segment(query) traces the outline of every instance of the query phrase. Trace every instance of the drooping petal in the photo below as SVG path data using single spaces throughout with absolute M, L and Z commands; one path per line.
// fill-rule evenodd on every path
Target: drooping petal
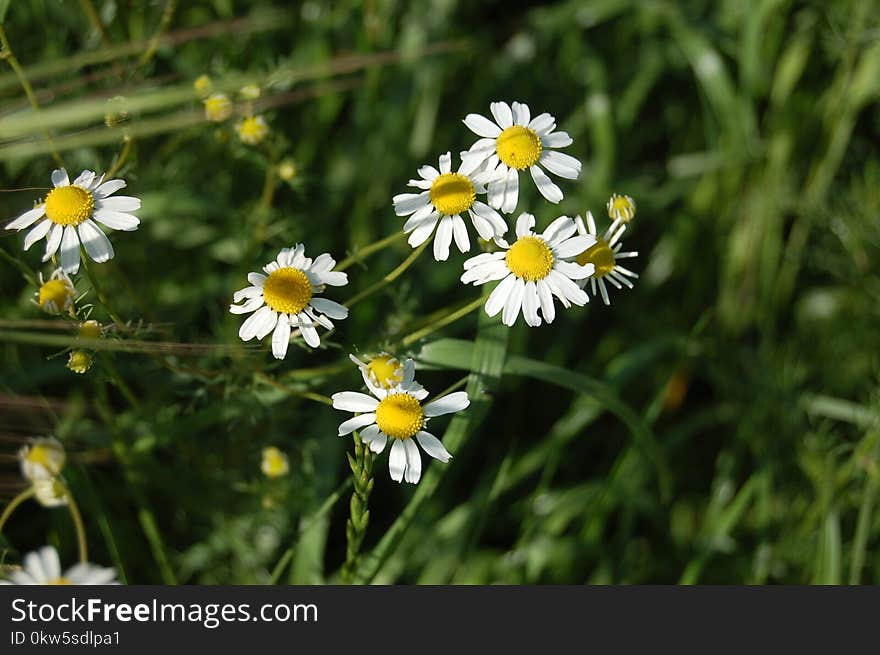
M 470 403 L 467 392 L 463 391 L 459 391 L 447 395 L 428 403 L 424 407 L 424 413 L 426 417 L 434 417 L 460 411 L 468 407 Z
M 446 464 L 452 457 L 452 456 L 435 436 L 425 431 L 419 431 L 415 437 L 419 444 L 429 456 Z
M 368 413 L 358 415 L 343 422 L 338 429 L 338 435 L 341 436 L 347 435 L 357 430 L 375 423 L 376 417 L 375 413 Z

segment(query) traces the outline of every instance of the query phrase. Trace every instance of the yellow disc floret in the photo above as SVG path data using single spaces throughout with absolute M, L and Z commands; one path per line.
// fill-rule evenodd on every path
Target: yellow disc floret
M 379 386 L 386 389 L 392 388 L 401 382 L 403 378 L 403 368 L 398 360 L 390 355 L 382 354 L 372 359 L 367 366 L 367 372 L 370 378 Z
M 275 446 L 263 448 L 262 455 L 261 471 L 269 478 L 274 478 L 286 475 L 289 471 L 289 464 L 287 456 Z
M 595 267 L 594 277 L 599 278 L 604 276 L 611 272 L 615 266 L 615 259 L 614 252 L 607 242 L 601 238 L 597 238 L 596 243 L 582 253 L 577 258 L 577 263 L 583 266 L 591 262 Z
M 508 268 L 514 275 L 527 281 L 535 281 L 543 279 L 549 275 L 554 263 L 554 257 L 550 248 L 542 238 L 535 236 L 525 236 L 518 239 L 508 250 L 505 259 Z
M 272 272 L 265 281 L 263 288 L 263 294 L 266 304 L 274 311 L 286 314 L 299 314 L 309 303 L 313 294 L 311 283 L 305 273 L 298 269 L 291 267 L 283 267 Z
M 475 187 L 467 176 L 457 173 L 445 173 L 437 177 L 433 182 L 429 190 L 430 199 L 435 208 L 443 214 L 449 216 L 457 215 L 471 208 L 476 198 Z
M 269 129 L 264 119 L 260 116 L 252 116 L 246 118 L 235 126 L 241 141 L 249 145 L 257 145 L 267 136 Z
M 509 167 L 521 170 L 528 168 L 533 165 L 539 160 L 542 150 L 542 144 L 540 138 L 534 130 L 523 126 L 516 125 L 503 130 L 496 140 L 497 153 L 501 161 Z
M 390 437 L 403 440 L 413 437 L 421 430 L 424 424 L 424 413 L 420 402 L 413 396 L 403 393 L 389 395 L 380 401 L 376 410 L 376 422 L 380 430 Z
M 90 191 L 75 185 L 70 185 L 55 188 L 47 195 L 45 203 L 46 216 L 55 224 L 66 226 L 77 226 L 92 216 L 95 204 L 93 196 Z

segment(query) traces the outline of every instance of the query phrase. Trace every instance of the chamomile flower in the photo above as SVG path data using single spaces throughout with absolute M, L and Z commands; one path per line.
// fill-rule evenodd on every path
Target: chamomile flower
M 545 112 L 532 119 L 528 105 L 514 101 L 511 106 L 504 102 L 494 102 L 489 106 L 495 122 L 479 114 L 469 114 L 464 120 L 465 125 L 480 137 L 462 157 L 464 171 L 470 171 L 485 163 L 486 170 L 497 172 L 497 179 L 488 185 L 488 204 L 507 214 L 516 210 L 519 188 L 519 172 L 528 169 L 537 188 L 543 197 L 553 203 L 559 203 L 563 198 L 563 191 L 543 172 L 545 168 L 557 176 L 568 179 L 578 179 L 582 162 L 569 155 L 555 150 L 572 144 L 572 139 L 566 132 L 556 131 L 556 118 Z
M 275 446 L 269 446 L 262 450 L 261 470 L 266 477 L 273 478 L 284 476 L 289 472 L 289 464 L 287 455 Z
M 42 272 L 39 273 L 40 288 L 35 294 L 36 298 L 35 303 L 48 314 L 58 315 L 63 312 L 69 311 L 73 308 L 76 291 L 72 279 L 59 267 L 53 272 L 48 280 L 44 280 Z
M 387 353 L 383 352 L 364 361 L 353 354 L 348 355 L 350 359 L 359 369 L 367 387 L 378 387 L 382 389 L 389 389 L 400 384 L 403 378 L 403 366 L 397 358 Z
M 574 236 L 576 229 L 574 221 L 569 217 L 563 216 L 555 219 L 540 236 L 533 232 L 535 217 L 523 212 L 516 221 L 516 240 L 511 246 L 502 240 L 496 241 L 502 250 L 491 253 L 485 253 L 469 259 L 464 264 L 465 272 L 461 277 L 461 282 L 478 286 L 493 281 L 502 280 L 490 295 L 484 308 L 489 317 L 502 312 L 502 322 L 508 326 L 513 326 L 521 310 L 527 324 L 535 328 L 543 322 L 538 310 L 547 324 L 555 319 L 554 295 L 566 309 L 573 304 L 583 306 L 590 298 L 575 282 L 589 277 L 595 271 L 592 262 L 584 265 L 567 260 L 586 250 L 596 239 L 591 236 Z
M 251 145 L 256 145 L 263 141 L 269 132 L 269 128 L 265 120 L 262 116 L 249 116 L 240 121 L 235 127 L 241 141 L 246 144 Z
M 7 581 L 0 581 L 0 584 L 13 585 L 96 585 L 119 584 L 116 580 L 116 573 L 114 569 L 97 566 L 89 563 L 79 563 L 68 569 L 62 573 L 59 555 L 56 549 L 51 546 L 46 546 L 36 551 L 28 554 L 24 557 L 21 569 L 10 572 Z
M 424 429 L 430 418 L 464 410 L 469 404 L 467 392 L 455 392 L 423 405 L 422 401 L 429 393 L 414 381 L 415 368 L 412 360 L 408 358 L 403 367 L 403 377 L 399 384 L 388 389 L 367 385 L 372 395 L 356 392 L 339 392 L 332 396 L 333 408 L 360 414 L 339 425 L 338 433 L 341 437 L 360 429 L 360 439 L 368 445 L 372 452 L 378 454 L 383 451 L 389 439 L 393 440 L 389 457 L 389 471 L 392 479 L 399 482 L 417 483 L 421 476 L 421 456 L 415 442 L 430 456 L 444 463 L 452 458 L 440 440 Z
M 99 178 L 93 171 L 84 171 L 71 183 L 65 169 L 55 169 L 51 176 L 54 187 L 40 204 L 21 215 L 7 225 L 7 229 L 21 230 L 37 223 L 25 237 L 23 249 L 27 250 L 36 242 L 46 236 L 47 244 L 43 261 L 47 261 L 60 249 L 60 264 L 65 273 L 74 274 L 80 269 L 80 242 L 90 258 L 96 262 L 103 263 L 113 258 L 114 252 L 111 242 L 94 221 L 116 230 L 131 231 L 137 229 L 140 220 L 131 213 L 141 207 L 140 199 L 129 196 L 110 196 L 127 185 L 123 180 L 116 179 L 105 181 L 102 174 Z
M 315 348 L 320 344 L 316 324 L 332 330 L 333 324 L 330 319 L 345 319 L 348 315 L 348 309 L 339 303 L 316 295 L 322 293 L 326 286 L 344 286 L 349 282 L 345 272 L 331 271 L 337 262 L 326 252 L 313 260 L 305 256 L 303 244 L 298 244 L 293 248 L 287 248 L 280 251 L 277 258 L 263 268 L 266 275 L 254 272 L 248 275 L 249 286 L 234 293 L 233 302 L 242 304 L 231 304 L 229 309 L 232 314 L 253 313 L 242 325 L 239 331 L 240 338 L 245 341 L 255 338 L 261 340 L 271 332 L 273 356 L 283 360 L 287 351 L 292 328 L 298 328 L 308 346 Z
M 508 227 L 500 214 L 487 204 L 478 200 L 476 195 L 486 193 L 485 185 L 496 177 L 493 172 L 462 172 L 461 166 L 457 172 L 451 172 L 451 154 L 447 152 L 439 158 L 439 170 L 429 165 L 421 167 L 418 172 L 421 179 L 409 181 L 409 186 L 421 189 L 421 193 L 407 193 L 394 196 L 393 201 L 395 212 L 398 216 L 409 216 L 403 228 L 405 233 L 411 233 L 408 242 L 414 249 L 427 241 L 436 230 L 433 247 L 435 261 L 445 261 L 448 257 L 452 238 L 462 253 L 469 251 L 470 243 L 467 229 L 461 215 L 466 212 L 480 237 L 487 240 L 504 234 Z
M 586 226 L 580 216 L 575 217 L 578 234 L 594 238 L 594 243 L 577 255 L 576 262 L 586 266 L 592 265 L 595 271 L 589 279 L 592 295 L 597 295 L 597 287 L 605 304 L 610 306 L 610 300 L 605 280 L 618 289 L 626 288 L 633 288 L 633 283 L 627 278 L 638 278 L 637 274 L 619 264 L 617 260 L 638 257 L 638 251 L 621 252 L 622 246 L 620 240 L 627 227 L 621 219 L 615 220 L 602 236 L 598 236 L 595 222 L 589 210 L 586 215 Z M 578 282 L 581 287 L 585 287 L 588 280 L 584 279 Z
M 66 461 L 66 454 L 62 443 L 53 437 L 39 437 L 32 440 L 18 451 L 18 457 L 22 474 L 30 482 L 52 479 L 60 474 Z
M 57 478 L 37 480 L 33 482 L 33 489 L 36 500 L 43 506 L 49 508 L 64 506 L 68 505 L 69 501 L 68 492 L 66 486 Z
M 232 113 L 232 102 L 226 94 L 222 93 L 214 93 L 203 101 L 206 120 L 213 122 L 220 122 L 224 121 L 230 117 Z
M 82 375 L 89 371 L 93 364 L 93 358 L 86 350 L 77 349 L 70 352 L 66 367 L 73 372 Z
M 620 221 L 624 223 L 628 223 L 635 217 L 636 211 L 636 203 L 630 196 L 624 195 L 612 194 L 607 203 L 607 208 L 608 216 L 614 221 Z

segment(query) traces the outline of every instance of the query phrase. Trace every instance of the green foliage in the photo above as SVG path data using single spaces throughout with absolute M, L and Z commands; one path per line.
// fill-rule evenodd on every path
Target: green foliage
M 45 318 L 31 303 L 41 244 L 22 252 L 22 235 L 8 232 L 0 242 L 0 441 L 3 505 L 21 484 L 13 454 L 27 436 L 55 433 L 68 449 L 67 482 L 83 513 L 91 561 L 114 565 L 127 583 L 336 582 L 348 558 L 357 583 L 880 583 L 878 326 L 880 211 L 878 2 L 862 0 L 823 3 L 591 0 L 522 3 L 439 1 L 359 3 L 180 2 L 166 23 L 166 3 L 95 2 L 99 27 L 78 2 L 0 2 L 0 21 L 14 54 L 0 57 L 0 218 L 13 218 L 46 192 L 56 152 L 70 171 L 119 169 L 132 194 L 144 199 L 139 231 L 111 234 L 117 257 L 76 278 L 94 317 L 111 328 L 94 344 L 95 365 L 81 377 L 65 369 L 67 348 L 79 344 L 66 321 Z M 640 209 L 626 236 L 627 249 L 638 250 L 636 289 L 560 313 L 551 326 L 506 328 L 473 310 L 474 290 L 459 283 L 463 258 L 455 252 L 445 264 L 411 254 L 390 203 L 420 165 L 473 143 L 460 119 L 498 99 L 520 100 L 555 115 L 585 169 L 554 207 L 524 187 L 518 209 L 534 211 L 541 229 L 557 216 L 592 212 L 604 223 L 604 202 L 613 191 L 634 196 Z M 351 471 L 370 467 L 336 431 L 345 416 L 324 404 L 330 393 L 359 388 L 360 376 L 346 354 L 384 350 L 418 358 L 421 382 L 437 393 L 464 373 L 473 404 L 437 432 L 455 458 L 447 465 L 431 460 L 416 488 L 388 480 L 386 452 L 352 484 Z M 351 282 L 335 299 L 359 301 L 316 352 L 293 344 L 284 362 L 236 335 L 241 321 L 226 309 L 248 274 L 297 241 L 345 261 Z M 230 121 L 209 124 L 193 81 L 205 73 L 245 111 L 237 89 L 250 82 L 263 88 L 253 107 L 266 117 L 272 132 L 258 148 L 240 143 Z M 27 502 L 2 530 L 8 561 L 47 542 L 59 545 L 65 562 L 76 558 L 76 533 L 66 513 Z M 260 475 L 260 451 L 270 444 L 288 453 L 291 473 L 273 480 Z M 296 161 L 297 176 L 284 181 L 276 168 L 287 157 Z M 19 71 L 30 81 L 33 99 L 23 91 Z

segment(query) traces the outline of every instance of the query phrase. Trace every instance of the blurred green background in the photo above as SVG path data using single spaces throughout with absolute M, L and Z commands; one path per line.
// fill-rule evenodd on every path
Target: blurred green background
M 22 234 L 3 233 L 0 272 L 0 490 L 4 503 L 22 487 L 14 454 L 27 437 L 55 433 L 71 454 L 65 475 L 84 514 L 92 561 L 115 566 L 129 583 L 334 582 L 345 559 L 350 439 L 334 436 L 345 415 L 302 395 L 358 389 L 360 380 L 346 353 L 390 349 L 422 359 L 421 382 L 437 393 L 476 368 L 468 383 L 478 402 L 450 425 L 453 461 L 447 466 L 426 459 L 427 477 L 415 488 L 389 480 L 386 453 L 377 458 L 359 580 L 389 583 L 880 583 L 878 380 L 880 138 L 880 11 L 873 1 L 794 2 L 786 0 L 486 2 L 372 0 L 325 3 L 19 0 L 8 3 L 3 28 L 42 109 L 35 113 L 7 61 L 0 61 L 0 218 L 19 215 L 47 188 L 54 163 L 47 131 L 72 174 L 110 169 L 129 140 L 120 175 L 143 202 L 139 231 L 111 234 L 117 258 L 93 269 L 110 302 L 132 329 L 113 335 L 83 377 L 65 369 L 67 332 L 29 302 L 35 289 L 21 270 L 39 270 L 42 244 L 22 253 Z M 612 192 L 631 194 L 640 206 L 624 245 L 641 253 L 629 266 L 641 275 L 635 289 L 561 313 L 549 327 L 503 329 L 473 313 L 403 347 L 400 340 L 478 297 L 458 282 L 463 255 L 438 264 L 426 253 L 400 278 L 357 306 L 317 352 L 294 347 L 281 364 L 263 347 L 242 347 L 236 335 L 241 319 L 227 312 L 232 292 L 282 248 L 303 240 L 312 256 L 328 250 L 339 259 L 402 228 L 390 204 L 419 166 L 470 146 L 475 138 L 460 120 L 502 98 L 552 113 L 575 141 L 567 151 L 585 162 L 580 181 L 559 183 L 567 196 L 557 208 L 526 185 L 517 210 L 534 212 L 541 228 L 558 215 L 592 212 L 606 225 L 604 203 Z M 232 95 L 246 82 L 263 87 L 255 107 L 270 122 L 270 138 L 257 149 L 240 143 L 231 125 L 207 123 L 192 81 L 204 73 Z M 4 531 L 10 560 L 49 541 L 72 563 L 77 553 L 68 513 L 28 503 L 20 508 Z M 411 252 L 404 241 L 348 268 L 351 284 L 331 296 L 340 301 L 380 280 Z M 289 453 L 290 475 L 269 481 L 260 474 L 260 451 L 270 444 Z M 292 181 L 278 179 L 274 166 L 289 156 L 297 165 Z M 127 340 L 152 342 L 145 352 L 126 352 Z M 233 345 L 229 350 L 163 344 Z

